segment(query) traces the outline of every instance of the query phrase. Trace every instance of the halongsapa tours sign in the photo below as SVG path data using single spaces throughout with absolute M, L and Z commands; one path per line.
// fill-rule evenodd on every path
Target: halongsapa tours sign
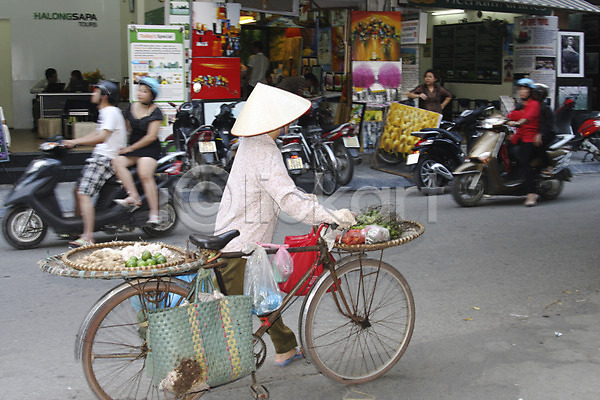
M 80 26 L 91 27 L 97 27 L 98 18 L 95 13 L 64 12 L 33 12 L 33 20 L 45 20 L 49 21 L 53 20 L 66 21 L 76 21 Z

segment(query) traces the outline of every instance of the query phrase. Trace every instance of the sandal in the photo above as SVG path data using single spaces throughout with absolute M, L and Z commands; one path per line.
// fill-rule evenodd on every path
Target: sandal
M 149 215 L 149 218 L 146 223 L 148 225 L 157 225 L 160 223 L 160 219 L 158 215 Z
M 301 347 L 297 347 L 294 355 L 282 362 L 275 362 L 273 363 L 277 366 L 283 367 L 289 365 L 291 362 L 305 357 L 302 349 Z
M 129 196 L 123 199 L 117 199 L 113 200 L 116 204 L 122 207 L 129 209 L 130 213 L 134 211 L 142 205 L 142 203 L 141 199 L 137 199 L 137 200 L 131 196 Z
M 76 247 L 80 247 L 85 246 L 92 245 L 95 243 L 92 241 L 90 241 L 80 238 L 77 239 L 69 242 L 69 244 Z

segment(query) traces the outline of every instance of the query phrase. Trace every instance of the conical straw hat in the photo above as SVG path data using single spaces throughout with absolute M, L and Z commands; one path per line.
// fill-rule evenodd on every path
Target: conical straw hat
M 270 132 L 287 125 L 301 116 L 312 106 L 310 101 L 292 93 L 265 84 L 257 83 L 238 116 L 236 121 L 231 130 L 232 135 L 245 137 L 258 135 Z

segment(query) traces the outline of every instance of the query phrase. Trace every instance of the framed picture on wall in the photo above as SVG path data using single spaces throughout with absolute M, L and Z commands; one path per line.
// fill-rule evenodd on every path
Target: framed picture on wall
M 355 127 L 355 132 L 356 136 L 362 139 L 361 132 L 361 127 L 365 110 L 366 108 L 366 103 L 352 103 L 352 107 L 350 113 L 350 117 L 348 122 Z
M 344 74 L 342 73 L 334 72 L 333 80 L 334 80 L 333 86 L 333 90 L 336 91 L 342 91 L 343 86 Z
M 580 77 L 584 77 L 584 56 L 585 52 L 584 45 L 584 32 L 569 32 L 559 31 L 557 44 L 558 48 L 557 72 L 557 77 L 575 78 Z
M 334 76 L 333 72 L 323 72 L 323 75 L 324 87 L 326 91 L 332 91 L 334 90 L 334 86 L 333 77 Z
M 593 81 L 592 79 L 566 79 L 562 78 L 557 80 L 556 84 L 557 88 L 557 98 L 556 100 L 557 108 L 561 106 L 568 98 L 572 99 L 575 103 L 574 110 L 589 110 L 591 106 Z

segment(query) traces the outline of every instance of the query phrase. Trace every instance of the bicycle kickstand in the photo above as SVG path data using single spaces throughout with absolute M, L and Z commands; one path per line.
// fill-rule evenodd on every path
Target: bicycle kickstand
M 263 385 L 258 385 L 256 379 L 255 372 L 252 372 L 252 384 L 250 388 L 251 393 L 254 399 L 269 399 L 269 392 L 265 386 Z

